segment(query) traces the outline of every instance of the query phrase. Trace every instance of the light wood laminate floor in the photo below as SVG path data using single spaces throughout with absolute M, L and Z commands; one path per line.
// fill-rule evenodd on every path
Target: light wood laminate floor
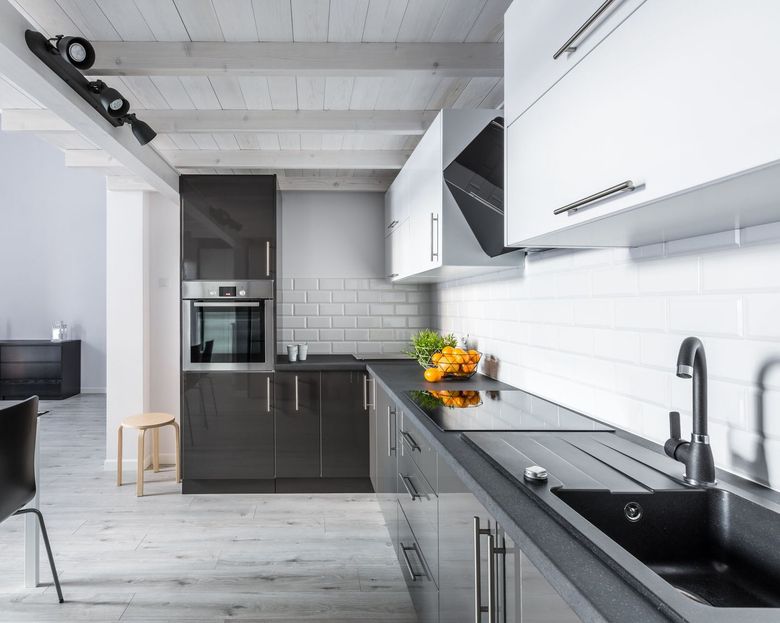
M 84 394 L 64 401 L 41 402 L 51 412 L 40 419 L 42 509 L 47 523 L 66 602 L 58 605 L 44 551 L 41 545 L 41 588 L 23 588 L 23 518 L 11 518 L 0 525 L 0 621 L 187 621 L 192 623 L 223 621 L 307 621 L 311 623 L 345 621 L 410 622 L 415 620 L 410 600 L 374 495 L 181 495 L 171 465 L 157 474 L 147 472 L 146 496 L 137 499 L 132 481 L 120 488 L 115 487 L 115 472 L 104 471 L 105 442 L 105 396 Z

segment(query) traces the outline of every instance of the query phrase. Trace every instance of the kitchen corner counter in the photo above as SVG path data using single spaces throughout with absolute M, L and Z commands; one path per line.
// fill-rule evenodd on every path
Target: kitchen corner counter
M 631 556 L 613 542 L 608 554 L 601 534 L 584 518 L 555 498 L 552 490 L 564 483 L 586 480 L 595 481 L 597 488 L 610 489 L 605 485 L 618 471 L 626 479 L 635 478 L 637 461 L 643 463 L 641 473 L 649 482 L 666 481 L 670 488 L 682 488 L 680 465 L 665 456 L 655 444 L 623 432 L 535 433 L 511 433 L 526 444 L 543 446 L 558 459 L 556 469 L 550 469 L 550 481 L 544 484 L 529 484 L 478 449 L 472 435 L 440 431 L 406 394 L 407 389 L 442 389 L 446 383 L 431 384 L 423 381 L 419 367 L 411 362 L 404 365 L 388 365 L 383 362 L 368 362 L 367 369 L 392 399 L 405 407 L 405 414 L 414 416 L 427 441 L 456 473 L 486 509 L 498 520 L 509 535 L 583 621 L 621 623 L 625 621 L 658 622 L 662 621 L 719 623 L 733 620 L 734 613 L 750 613 L 751 620 L 770 622 L 773 612 L 703 606 L 687 599 L 647 568 L 643 574 L 633 573 L 616 561 Z M 611 446 L 629 457 L 636 457 L 633 470 L 594 461 L 592 469 L 582 470 L 582 457 L 575 456 L 584 444 Z M 779 504 L 780 496 L 719 470 L 721 485 L 748 499 L 772 506 Z M 458 384 L 458 389 L 490 390 L 517 389 L 481 375 Z M 488 433 L 495 439 L 509 437 L 503 434 Z M 518 450 L 516 460 L 529 460 Z
M 365 370 L 368 364 L 375 363 L 379 361 L 384 365 L 396 366 L 401 365 L 408 367 L 411 362 L 407 359 L 390 360 L 386 359 L 378 360 L 367 359 L 359 360 L 350 354 L 329 354 L 317 355 L 309 355 L 305 361 L 289 362 L 285 355 L 276 356 L 275 371 L 285 372 L 299 370 L 305 371 L 352 370 Z

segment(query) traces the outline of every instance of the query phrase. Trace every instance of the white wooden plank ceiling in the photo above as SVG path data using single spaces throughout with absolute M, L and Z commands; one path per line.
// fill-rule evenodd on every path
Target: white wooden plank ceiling
M 446 75 L 432 71 L 362 71 L 338 76 L 332 71 L 301 71 L 291 74 L 200 70 L 196 67 L 184 75 L 169 74 L 100 75 L 127 98 L 142 118 L 159 123 L 158 136 L 150 145 L 181 171 L 249 173 L 272 170 L 290 179 L 320 177 L 337 179 L 338 186 L 323 181 L 325 187 L 344 187 L 346 178 L 360 179 L 363 185 L 386 185 L 394 177 L 396 167 L 382 164 L 403 158 L 415 145 L 434 112 L 442 108 L 499 108 L 503 102 L 503 81 L 500 75 L 480 75 L 478 68 L 461 75 Z M 48 35 L 77 34 L 116 50 L 144 50 L 143 42 L 209 42 L 226 46 L 262 42 L 278 44 L 500 44 L 503 32 L 503 13 L 512 0 L 12 0 L 12 4 L 39 30 Z M 35 131 L 63 149 L 94 152 L 94 146 L 62 127 L 52 129 L 50 121 L 28 119 L 22 126 L 7 129 Z M 0 78 L 0 110 L 39 109 L 41 105 Z M 359 151 L 370 155 L 365 168 L 331 168 L 359 160 Z M 289 168 L 267 167 L 275 151 Z M 359 47 L 358 51 L 384 47 Z

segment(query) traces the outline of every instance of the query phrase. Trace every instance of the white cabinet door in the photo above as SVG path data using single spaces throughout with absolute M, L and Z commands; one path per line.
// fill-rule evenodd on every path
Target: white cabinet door
M 389 235 L 402 222 L 408 217 L 408 207 L 409 191 L 408 176 L 402 170 L 388 189 L 385 196 L 385 235 Z
M 545 234 L 568 229 L 780 160 L 780 76 L 774 30 L 780 21 L 780 1 L 750 0 L 736 3 L 731 0 L 688 1 L 684 2 L 647 2 L 507 129 L 507 184 L 506 219 L 508 243 L 545 245 Z M 602 200 L 589 203 L 578 210 L 554 214 L 556 210 L 627 181 L 637 186 L 633 192 L 616 192 Z M 703 221 L 707 220 L 707 206 L 697 206 Z
M 409 187 L 409 219 L 411 231 L 410 273 L 423 272 L 441 265 L 441 226 L 443 195 L 442 138 L 442 115 L 439 115 L 429 128 L 406 163 L 402 172 L 407 175 Z
M 399 225 L 395 227 L 390 235 L 385 238 L 386 266 L 386 273 L 390 279 L 395 280 L 408 275 L 411 271 L 410 255 L 411 243 L 411 236 L 410 219 L 407 219 Z
M 581 60 L 645 0 L 515 0 L 505 14 L 504 24 L 505 32 L 505 98 L 506 124 L 510 124 Z M 577 35 L 566 49 L 561 48 L 575 35 Z

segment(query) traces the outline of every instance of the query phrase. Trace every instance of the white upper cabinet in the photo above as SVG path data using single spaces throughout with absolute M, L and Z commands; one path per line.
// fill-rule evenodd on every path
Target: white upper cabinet
M 487 272 L 497 266 L 517 266 L 523 262 L 523 252 L 512 252 L 494 257 L 488 256 L 481 247 L 445 181 L 444 171 L 453 161 L 494 118 L 500 116 L 500 110 L 444 110 L 436 117 L 385 195 L 386 273 L 393 281 L 416 282 L 433 282 Z
M 718 0 L 673 2 L 652 0 L 641 5 L 582 60 L 508 127 L 506 137 L 506 231 L 508 244 L 522 246 L 574 247 L 579 246 L 633 246 L 780 220 L 780 73 L 777 69 L 780 56 L 774 37 L 780 20 L 780 3 L 773 0 Z
M 581 60 L 645 0 L 515 0 L 504 15 L 505 39 L 504 43 L 506 124 L 510 124 Z

